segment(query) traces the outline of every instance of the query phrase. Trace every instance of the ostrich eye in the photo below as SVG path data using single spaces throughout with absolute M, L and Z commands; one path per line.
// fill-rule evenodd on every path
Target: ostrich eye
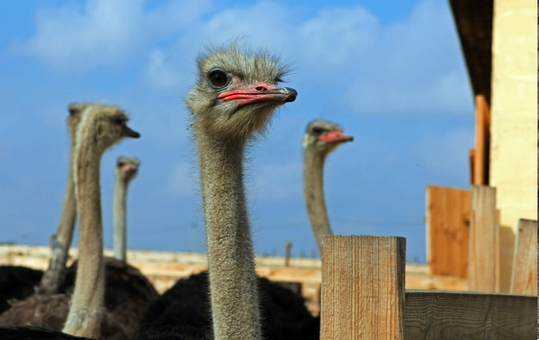
M 125 164 L 126 163 L 120 162 L 119 162 L 117 166 L 119 167 L 123 167 Z
M 114 119 L 113 117 L 113 122 L 116 124 L 120 125 L 124 123 L 125 121 L 126 120 L 122 117 L 115 117 Z
M 319 135 L 323 133 L 325 131 L 322 128 L 316 127 L 312 129 L 312 132 L 317 135 Z
M 220 70 L 211 70 L 208 76 L 209 82 L 210 80 L 211 85 L 218 88 L 223 87 L 228 84 L 228 77 L 226 73 L 224 71 Z

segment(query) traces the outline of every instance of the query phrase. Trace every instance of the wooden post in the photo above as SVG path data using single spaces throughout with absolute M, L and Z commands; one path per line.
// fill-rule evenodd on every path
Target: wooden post
M 499 291 L 499 226 L 497 221 L 496 200 L 496 189 L 491 187 L 483 186 L 472 186 L 472 195 L 470 220 L 468 282 L 470 291 L 493 292 Z
M 519 219 L 518 231 L 516 236 L 513 260 L 513 266 L 510 293 L 512 294 L 533 295 L 537 295 L 537 256 L 538 252 L 537 245 L 537 221 Z
M 475 149 L 472 168 L 473 170 L 473 185 L 488 185 L 488 170 L 489 156 L 490 134 L 490 111 L 488 103 L 483 95 L 476 95 L 475 98 L 476 120 L 475 133 Z
M 292 244 L 291 242 L 286 242 L 285 247 L 285 263 L 284 265 L 288 267 L 289 265 L 290 258 L 291 254 L 291 250 Z
M 404 339 L 403 312 L 404 308 L 405 258 L 405 239 L 401 237 L 346 236 L 323 235 L 322 268 L 321 340 L 338 339 L 353 339 L 372 340 L 385 339 L 400 340 Z

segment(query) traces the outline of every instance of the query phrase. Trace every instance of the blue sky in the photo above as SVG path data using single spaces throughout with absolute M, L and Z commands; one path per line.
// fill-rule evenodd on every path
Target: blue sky
M 408 259 L 425 260 L 425 191 L 428 184 L 468 187 L 468 151 L 473 145 L 473 109 L 472 94 L 448 2 L 433 0 L 411 1 L 294 1 L 238 1 L 231 5 L 225 1 L 200 0 L 126 1 L 97 0 L 81 1 L 32 1 L 0 3 L 0 242 L 45 245 L 57 227 L 67 175 L 68 159 L 67 107 L 71 102 L 96 101 L 119 105 L 131 115 L 130 125 L 143 135 L 140 140 L 126 140 L 109 150 L 102 160 L 102 198 L 106 246 L 111 246 L 113 167 L 118 155 L 139 157 L 142 162 L 138 177 L 130 184 L 128 204 L 128 241 L 130 248 L 181 251 L 205 249 L 201 204 L 193 146 L 187 126 L 190 117 L 182 100 L 195 80 L 195 56 L 206 44 L 220 44 L 240 35 L 252 46 L 272 49 L 294 68 L 285 85 L 298 90 L 298 99 L 279 110 L 266 136 L 250 150 L 247 181 L 249 205 L 257 253 L 262 254 L 282 254 L 285 242 L 293 242 L 293 255 L 311 256 L 316 248 L 304 206 L 302 188 L 302 137 L 308 121 L 320 118 L 338 123 L 356 139 L 332 153 L 326 161 L 325 179 L 326 201 L 334 233 L 406 236 Z

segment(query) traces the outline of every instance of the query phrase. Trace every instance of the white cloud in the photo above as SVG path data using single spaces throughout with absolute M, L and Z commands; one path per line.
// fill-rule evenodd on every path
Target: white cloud
M 207 43 L 222 43 L 235 37 L 244 36 L 256 46 L 265 46 L 283 55 L 284 61 L 293 63 L 294 74 L 288 78 L 300 89 L 307 89 L 310 93 L 300 92 L 301 99 L 309 96 L 329 102 L 324 106 L 335 107 L 358 114 L 431 114 L 435 112 L 458 114 L 468 113 L 472 106 L 470 89 L 448 5 L 442 1 L 427 0 L 420 2 L 407 20 L 383 26 L 376 18 L 362 7 L 323 9 L 307 20 L 299 23 L 290 13 L 294 10 L 268 1 L 261 1 L 249 7 L 228 9 L 211 15 L 207 20 L 199 20 L 183 30 L 173 47 L 152 52 L 148 68 L 149 79 L 158 87 L 173 87 L 180 83 L 182 75 L 192 76 L 194 51 L 198 51 Z
M 145 0 L 88 0 L 84 6 L 78 5 L 69 5 L 61 9 L 40 11 L 36 16 L 36 34 L 23 44 L 14 46 L 14 49 L 29 54 L 51 66 L 57 69 L 66 70 L 86 71 L 97 66 L 122 66 L 134 53 L 143 51 L 155 36 L 162 36 L 178 30 L 189 24 L 210 8 L 211 1 L 168 1 L 158 7 L 146 12 L 144 10 Z
M 141 0 L 137 0 L 129 2 L 119 1 L 89 0 L 83 8 L 68 6 L 59 10 L 38 12 L 36 16 L 36 35 L 19 47 L 24 51 L 57 68 L 76 68 L 85 69 L 91 66 L 118 64 L 126 54 L 136 49 L 138 44 L 138 39 L 145 40 L 144 33 L 139 25 L 142 15 Z
M 172 89 L 178 88 L 182 83 L 182 74 L 179 74 L 176 70 L 171 67 L 170 62 L 167 62 L 168 55 L 161 50 L 155 50 L 150 52 L 149 61 L 146 72 L 148 77 L 151 84 L 163 90 Z

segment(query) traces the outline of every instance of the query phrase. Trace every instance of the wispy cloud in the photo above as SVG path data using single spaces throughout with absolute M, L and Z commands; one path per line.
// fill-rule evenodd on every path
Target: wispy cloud
M 36 29 L 35 35 L 23 44 L 15 45 L 14 49 L 30 55 L 57 69 L 83 72 L 98 66 L 113 66 L 120 67 L 136 53 L 141 53 L 153 37 L 157 36 L 162 37 L 168 33 L 177 31 L 191 22 L 210 7 L 210 1 L 169 1 L 149 11 L 144 8 L 145 2 L 141 0 L 126 1 L 120 0 L 88 0 L 85 5 L 77 4 L 71 4 L 59 9 L 49 9 L 38 12 L 35 19 Z
M 447 4 L 428 0 L 419 3 L 409 19 L 386 26 L 381 25 L 376 18 L 361 6 L 320 10 L 312 17 L 299 23 L 290 16 L 291 9 L 268 1 L 255 2 L 251 7 L 230 9 L 211 15 L 206 19 L 197 21 L 192 27 L 186 27 L 171 46 L 153 51 L 148 74 L 157 86 L 176 86 L 188 70 L 192 70 L 192 49 L 199 50 L 206 43 L 221 43 L 241 35 L 256 45 L 261 44 L 282 54 L 284 61 L 293 63 L 295 84 L 307 89 L 310 93 L 302 92 L 301 96 L 321 96 L 316 90 L 323 88 L 330 106 L 362 115 L 430 115 L 434 111 L 446 114 L 466 114 L 471 104 L 471 93 Z

